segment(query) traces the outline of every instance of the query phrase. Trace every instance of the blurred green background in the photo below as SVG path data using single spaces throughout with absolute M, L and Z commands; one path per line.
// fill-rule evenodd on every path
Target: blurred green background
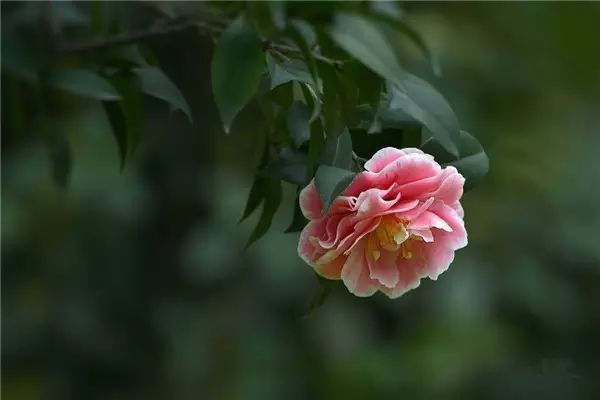
M 419 288 L 392 302 L 381 295 L 359 300 L 338 283 L 326 303 L 309 315 L 304 315 L 318 286 L 314 272 L 296 256 L 297 234 L 282 234 L 292 214 L 293 188 L 286 187 L 284 203 L 269 234 L 245 252 L 243 247 L 257 216 L 238 224 L 262 147 L 248 134 L 257 110 L 247 109 L 228 137 L 222 132 L 210 91 L 209 68 L 212 43 L 187 31 L 152 42 L 164 69 L 183 91 L 193 109 L 195 124 L 191 127 L 182 115 L 169 113 L 163 104 L 147 100 L 143 139 L 133 160 L 120 174 L 117 148 L 101 107 L 73 96 L 58 100 L 66 111 L 51 121 L 21 112 L 27 102 L 25 84 L 7 73 L 2 75 L 2 395 L 4 399 L 295 399 L 318 398 L 343 399 L 397 398 L 416 399 L 588 399 L 600 394 L 600 48 L 600 3 L 422 3 L 404 3 L 410 20 L 440 57 L 444 75 L 436 79 L 418 56 L 406 61 L 407 69 L 430 80 L 448 97 L 464 127 L 478 137 L 490 157 L 490 172 L 484 183 L 464 196 L 465 219 L 470 242 L 438 282 L 424 281 Z M 71 183 L 65 191 L 54 185 L 42 128 L 50 123 L 67 136 L 74 155 Z M 29 3 L 34 17 L 16 13 L 20 7 L 2 2 L 3 33 L 14 23 L 35 23 L 35 7 L 40 14 L 44 4 Z M 121 3 L 125 12 L 136 13 L 135 4 Z

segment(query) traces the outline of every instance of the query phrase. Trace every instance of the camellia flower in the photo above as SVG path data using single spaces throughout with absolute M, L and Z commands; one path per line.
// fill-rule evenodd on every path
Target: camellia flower
M 463 221 L 463 210 L 459 201 L 463 192 L 464 179 L 453 166 L 442 168 L 432 156 L 414 148 L 398 149 L 389 147 L 379 150 L 364 166 L 365 170 L 357 175 L 343 193 L 333 201 L 327 213 L 323 215 L 323 204 L 313 180 L 300 194 L 300 206 L 309 222 L 301 233 L 298 249 L 299 255 L 322 276 L 329 279 L 341 279 L 351 293 L 363 297 L 372 296 L 378 289 L 391 298 L 395 298 L 418 286 L 421 278 L 428 277 L 434 280 L 449 267 L 454 258 L 454 251 L 467 246 L 467 236 Z

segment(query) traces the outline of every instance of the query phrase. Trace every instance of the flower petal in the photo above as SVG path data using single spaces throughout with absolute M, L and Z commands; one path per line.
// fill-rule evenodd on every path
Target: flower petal
M 301 190 L 299 197 L 299 203 L 303 214 L 307 219 L 311 220 L 318 219 L 322 217 L 323 204 L 313 179 L 306 187 Z
M 397 252 L 382 250 L 379 254 L 379 258 L 376 260 L 368 255 L 367 257 L 370 274 L 370 278 L 379 281 L 380 284 L 386 287 L 391 288 L 395 287 L 398 282 L 399 276 L 398 269 L 396 265 Z
M 378 288 L 377 284 L 369 276 L 367 262 L 365 258 L 364 245 L 360 242 L 350 253 L 342 269 L 341 277 L 345 285 L 350 292 L 360 297 L 368 297 L 374 294 Z

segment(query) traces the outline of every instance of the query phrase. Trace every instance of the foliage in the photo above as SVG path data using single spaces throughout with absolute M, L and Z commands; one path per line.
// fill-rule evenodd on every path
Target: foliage
M 467 179 L 467 188 L 471 187 L 487 172 L 488 160 L 481 146 L 474 137 L 461 130 L 458 119 L 442 94 L 430 83 L 408 72 L 403 66 L 404 55 L 397 44 L 400 40 L 411 42 L 426 57 L 435 73 L 439 73 L 439 64 L 423 39 L 407 22 L 397 3 L 325 3 L 307 10 L 298 4 L 250 2 L 244 6 L 238 3 L 185 5 L 176 3 L 156 6 L 147 18 L 149 29 L 131 31 L 126 28 L 114 9 L 109 13 L 104 4 L 77 8 L 74 4 L 50 5 L 46 18 L 50 35 L 34 53 L 44 55 L 41 63 L 25 54 L 23 43 L 38 32 L 23 32 L 18 22 L 6 29 L 4 36 L 11 43 L 3 61 L 3 72 L 28 83 L 30 90 L 39 92 L 40 106 L 50 114 L 53 108 L 46 100 L 48 91 L 58 91 L 102 102 L 119 149 L 122 169 L 143 135 L 139 120 L 142 94 L 164 100 L 173 111 L 182 111 L 193 124 L 192 111 L 182 93 L 162 69 L 146 40 L 191 28 L 215 41 L 211 67 L 213 94 L 225 133 L 230 133 L 241 111 L 253 103 L 259 103 L 264 123 L 260 129 L 244 133 L 256 135 L 256 140 L 265 140 L 264 153 L 244 213 L 244 219 L 262 204 L 262 214 L 248 244 L 254 242 L 267 232 L 274 214 L 281 203 L 281 181 L 291 182 L 299 190 L 314 177 L 326 208 L 348 185 L 367 157 L 383 146 L 419 146 L 435 156 L 439 162 L 455 165 Z M 67 184 L 71 157 L 68 144 L 62 139 L 49 141 L 58 183 Z M 303 221 L 295 210 L 291 230 L 300 230 Z M 87 39 L 75 44 L 73 31 Z

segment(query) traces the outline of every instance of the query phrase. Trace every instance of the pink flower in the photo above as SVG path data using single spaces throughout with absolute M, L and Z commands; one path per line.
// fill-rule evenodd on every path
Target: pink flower
M 323 205 L 313 180 L 300 194 L 300 207 L 309 222 L 301 233 L 298 249 L 299 255 L 322 276 L 329 279 L 341 279 L 351 293 L 363 297 L 372 296 L 378 289 L 391 298 L 395 298 L 418 286 L 421 278 L 428 277 L 434 280 L 449 267 L 454 258 L 454 251 L 467 246 L 467 236 L 463 221 L 463 210 L 459 201 L 463 192 L 464 179 L 453 166 L 443 168 L 429 155 L 416 148 L 398 149 L 389 147 L 380 150 L 364 165 L 365 170 L 357 175 L 347 189 L 333 201 L 327 213 L 323 214 Z

